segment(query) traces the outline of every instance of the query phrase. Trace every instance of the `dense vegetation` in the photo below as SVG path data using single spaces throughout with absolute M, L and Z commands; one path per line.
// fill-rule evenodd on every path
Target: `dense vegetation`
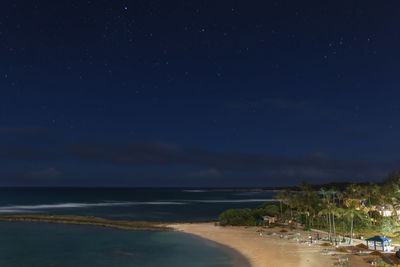
M 307 184 L 303 182 L 296 190 L 287 189 L 280 191 L 277 195 L 277 199 L 278 203 L 267 203 L 255 209 L 231 210 L 226 211 L 220 215 L 220 221 L 221 225 L 252 225 L 256 224 L 256 220 L 265 215 L 276 215 L 281 222 L 293 222 L 300 223 L 306 228 L 313 228 L 322 229 L 328 231 L 331 239 L 338 239 L 339 235 L 351 237 L 349 241 L 351 243 L 354 231 L 360 234 L 376 234 L 387 235 L 395 237 L 400 233 L 399 225 L 397 221 L 397 210 L 400 210 L 400 173 L 391 173 L 383 183 L 379 184 L 372 183 L 366 184 L 338 184 L 340 188 L 333 187 L 329 188 Z M 381 211 L 390 210 L 392 216 L 383 217 Z
M 256 225 L 257 221 L 263 218 L 263 216 L 277 216 L 279 213 L 279 208 L 277 204 L 272 202 L 268 203 L 268 202 L 263 204 L 255 209 L 230 209 L 223 212 L 219 217 L 219 221 L 221 225 L 232 225 L 236 226 L 241 225 Z

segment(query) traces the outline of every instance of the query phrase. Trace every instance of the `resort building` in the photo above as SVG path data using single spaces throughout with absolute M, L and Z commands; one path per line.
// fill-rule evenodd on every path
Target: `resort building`
M 380 208 L 376 207 L 375 206 L 375 210 L 378 210 L 380 214 L 384 217 L 389 217 L 397 215 L 397 220 L 400 221 L 400 210 L 395 210 L 392 205 L 386 205 Z

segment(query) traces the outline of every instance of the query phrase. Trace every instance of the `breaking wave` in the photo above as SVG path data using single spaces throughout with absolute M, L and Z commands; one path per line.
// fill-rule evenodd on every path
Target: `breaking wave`
M 277 200 L 275 199 L 235 199 L 233 200 L 194 200 L 194 202 L 209 203 L 237 203 L 254 202 L 272 202 Z
M 123 206 L 146 205 L 182 205 L 187 203 L 172 201 L 151 201 L 149 202 L 113 202 L 91 203 L 66 203 L 50 204 L 28 205 L 0 206 L 0 213 L 8 213 L 27 212 L 31 212 L 36 210 L 57 209 L 79 208 L 96 207 L 119 206 Z
M 124 206 L 149 205 L 183 205 L 199 203 L 239 203 L 262 202 L 268 202 L 277 201 L 274 199 L 208 199 L 200 200 L 202 199 L 189 200 L 160 201 L 136 202 L 114 202 L 86 203 L 64 203 L 48 204 L 26 205 L 14 205 L 0 206 L 0 213 L 34 213 L 46 210 L 68 209 L 81 208 L 101 207 Z

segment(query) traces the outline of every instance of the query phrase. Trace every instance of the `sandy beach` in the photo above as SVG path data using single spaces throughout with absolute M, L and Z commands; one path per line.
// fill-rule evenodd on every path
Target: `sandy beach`
M 182 224 L 176 224 L 168 225 L 179 231 L 196 235 L 216 242 L 234 249 L 246 257 L 253 267 L 284 267 L 288 266 L 295 267 L 310 267 L 333 266 L 337 263 L 339 258 L 349 258 L 351 267 L 371 266 L 371 264 L 366 262 L 364 258 L 368 256 L 358 256 L 349 254 L 333 253 L 324 256 L 321 251 L 328 248 L 321 246 L 321 240 L 315 245 L 315 241 L 311 247 L 306 243 L 301 243 L 294 239 L 290 240 L 287 238 L 280 238 L 281 234 L 288 234 L 287 232 L 281 233 L 282 228 L 277 228 L 265 229 L 261 237 L 258 231 L 262 228 L 256 227 L 237 227 L 227 226 L 225 227 L 217 226 L 213 223 L 186 223 Z M 299 229 L 292 231 L 299 233 L 302 239 L 306 239 L 307 234 Z M 330 250 L 336 249 L 331 247 Z M 276 234 L 270 235 L 274 232 Z

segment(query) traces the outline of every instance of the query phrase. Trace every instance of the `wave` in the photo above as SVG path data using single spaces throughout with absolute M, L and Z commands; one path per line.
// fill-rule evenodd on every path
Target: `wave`
M 43 210 L 72 209 L 77 208 L 105 207 L 120 206 L 152 205 L 182 205 L 198 203 L 239 203 L 262 202 L 270 202 L 277 201 L 274 199 L 212 199 L 208 200 L 206 199 L 204 200 L 184 200 L 162 201 L 135 202 L 111 202 L 89 203 L 64 203 L 48 204 L 26 205 L 16 205 L 0 206 L 0 213 L 32 213 L 39 212 Z
M 80 208 L 95 207 L 119 206 L 147 205 L 182 205 L 187 203 L 172 201 L 151 201 L 149 202 L 113 202 L 91 203 L 66 203 L 50 204 L 28 205 L 1 206 L 0 207 L 0 213 L 24 212 L 35 210 L 56 209 Z
M 234 195 L 239 196 L 244 196 L 257 195 L 265 193 L 263 192 L 253 191 L 251 192 L 243 192 L 234 194 Z
M 254 202 L 272 202 L 277 200 L 275 199 L 236 199 L 232 200 L 191 200 L 195 202 L 208 203 L 237 203 Z
M 24 210 L 14 209 L 4 209 L 0 211 L 0 213 L 19 213 Z

